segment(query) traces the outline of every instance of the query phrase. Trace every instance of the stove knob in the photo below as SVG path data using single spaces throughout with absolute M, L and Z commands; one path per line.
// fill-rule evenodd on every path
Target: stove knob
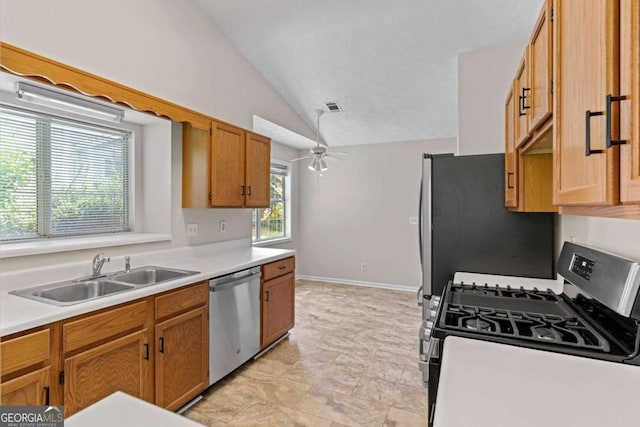
M 433 297 L 431 300 L 431 302 L 430 307 L 434 309 L 438 307 L 440 304 L 441 297 Z
M 427 322 L 426 320 L 425 328 L 430 331 L 432 328 L 433 330 L 433 321 L 429 320 Z
M 434 309 L 430 309 L 427 314 L 428 315 L 428 319 L 435 319 L 436 315 L 437 315 L 437 311 Z

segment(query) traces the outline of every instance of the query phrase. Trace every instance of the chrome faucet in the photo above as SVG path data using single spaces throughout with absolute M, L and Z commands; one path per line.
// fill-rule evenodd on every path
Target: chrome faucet
M 104 263 L 106 262 L 110 262 L 110 257 L 104 257 L 104 253 L 99 253 L 93 258 L 92 263 L 92 274 L 91 278 L 94 279 L 103 276 L 101 272 L 101 268 L 102 268 Z
M 130 264 L 130 256 L 125 256 L 124 259 L 125 263 L 125 267 L 124 271 L 128 273 L 131 271 Z

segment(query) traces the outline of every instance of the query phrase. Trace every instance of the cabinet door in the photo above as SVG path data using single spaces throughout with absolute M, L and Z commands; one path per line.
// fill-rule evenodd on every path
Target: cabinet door
M 261 348 L 266 346 L 284 334 L 294 326 L 295 320 L 295 280 L 293 272 L 283 276 L 263 282 L 262 290 L 261 313 Z
M 518 189 L 517 183 L 518 179 L 517 168 L 517 158 L 515 148 L 515 110 L 516 106 L 514 100 L 514 84 L 509 92 L 507 96 L 505 107 L 505 207 L 517 207 L 518 203 Z
M 619 26 L 617 21 L 619 0 L 592 0 L 588 1 L 556 0 L 554 7 L 554 86 L 554 205 L 615 205 L 619 199 L 619 150 L 617 146 L 605 149 L 605 117 L 606 95 L 617 93 L 619 65 L 617 45 Z
M 621 0 L 620 21 L 620 65 L 620 94 L 628 98 L 620 102 L 620 139 L 626 141 L 626 145 L 621 145 L 620 160 L 621 173 L 620 178 L 620 195 L 622 203 L 640 203 L 640 0 Z
M 23 406 L 27 405 L 32 406 L 49 405 L 51 372 L 49 367 L 20 376 L 4 383 L 0 387 L 0 404 L 4 406 Z
M 251 133 L 246 133 L 246 183 L 247 187 L 246 196 L 246 207 L 270 207 L 270 139 L 262 136 Z
M 232 126 L 213 122 L 212 127 L 213 131 L 211 157 L 211 207 L 243 207 L 245 200 L 245 142 L 243 130 Z
M 211 129 L 199 129 L 187 123 L 183 123 L 182 172 L 182 208 L 208 208 L 210 205 L 210 171 Z
M 65 415 L 68 416 L 117 391 L 122 391 L 135 397 L 152 401 L 150 382 L 149 355 L 147 334 L 146 329 L 107 343 L 65 359 L 64 364 L 65 379 L 64 388 L 64 395 Z
M 514 96 L 516 103 L 515 132 L 516 146 L 519 146 L 527 140 L 529 136 L 529 123 L 531 92 L 528 76 L 528 46 L 517 70 L 515 79 Z
M 551 116 L 552 110 L 551 80 L 552 78 L 552 25 L 550 21 L 551 11 L 551 0 L 547 0 L 544 5 L 535 26 L 530 43 L 529 52 L 529 61 L 528 68 L 531 87 L 529 102 L 530 108 L 528 112 L 529 116 L 529 131 L 533 131 L 541 125 Z
M 209 371 L 209 340 L 208 307 L 203 307 L 169 319 L 156 326 L 156 404 L 170 410 L 176 410 L 193 398 L 208 386 Z

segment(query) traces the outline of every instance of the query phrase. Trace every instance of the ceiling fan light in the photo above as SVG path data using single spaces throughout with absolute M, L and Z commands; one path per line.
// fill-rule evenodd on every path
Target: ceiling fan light
M 324 159 L 322 157 L 319 162 L 320 166 L 320 171 L 326 171 L 328 168 L 326 163 Z
M 308 168 L 313 171 L 318 171 L 321 169 L 319 169 L 320 167 L 318 158 L 315 155 L 312 159 L 311 163 L 309 164 Z

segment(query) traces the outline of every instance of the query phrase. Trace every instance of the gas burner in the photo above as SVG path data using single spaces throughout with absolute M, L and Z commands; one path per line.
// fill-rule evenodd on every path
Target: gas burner
M 464 325 L 466 329 L 472 330 L 485 331 L 490 331 L 490 324 L 487 322 L 481 319 L 476 317 L 476 318 L 467 319 L 464 321 Z
M 556 340 L 555 336 L 553 332 L 550 328 L 542 327 L 536 329 L 536 338 L 543 340 L 554 341 Z
M 502 309 L 492 309 L 485 307 L 470 306 L 453 304 L 447 304 L 442 314 L 445 327 L 466 332 L 529 340 L 608 352 L 610 349 L 608 341 L 587 324 L 578 318 L 570 316 L 533 313 Z

